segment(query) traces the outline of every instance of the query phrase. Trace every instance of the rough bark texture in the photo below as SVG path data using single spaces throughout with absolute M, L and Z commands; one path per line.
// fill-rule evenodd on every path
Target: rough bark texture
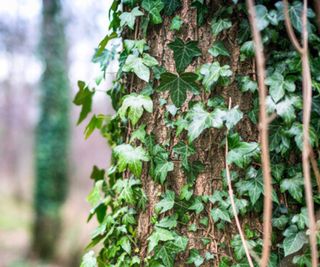
M 176 13 L 185 21 L 178 35 L 169 30 L 172 17 L 164 17 L 163 25 L 148 27 L 147 41 L 150 48 L 150 54 L 156 58 L 169 72 L 175 72 L 175 65 L 172 51 L 168 47 L 168 43 L 172 42 L 177 35 L 185 41 L 198 40 L 198 45 L 203 55 L 185 70 L 192 71 L 201 64 L 214 62 L 213 58 L 208 51 L 215 39 L 212 35 L 210 25 L 211 17 L 225 1 L 210 1 L 209 17 L 204 25 L 199 28 L 196 22 L 196 9 L 191 7 L 191 0 L 182 0 L 182 8 Z M 224 35 L 220 35 L 219 40 L 223 40 L 225 45 L 231 53 L 231 57 L 224 59 L 218 58 L 221 64 L 229 64 L 233 72 L 232 81 L 228 87 L 215 88 L 211 93 L 203 93 L 195 97 L 190 94 L 180 110 L 185 111 L 191 98 L 205 101 L 214 96 L 222 96 L 225 100 L 232 99 L 232 106 L 239 105 L 241 110 L 245 112 L 252 108 L 251 98 L 250 94 L 244 94 L 239 91 L 235 76 L 240 75 L 252 75 L 253 69 L 252 61 L 240 62 L 240 49 L 236 40 L 240 16 L 232 17 L 233 25 Z M 225 137 L 223 130 L 210 129 L 205 131 L 195 142 L 197 154 L 192 156 L 192 160 L 199 160 L 205 164 L 205 171 L 197 176 L 194 191 L 196 195 L 210 195 L 217 189 L 221 188 L 222 172 L 224 168 L 224 147 L 220 145 Z M 219 244 L 224 241 L 228 244 L 232 233 L 237 233 L 235 225 L 222 232 L 217 230 L 212 220 L 210 220 L 208 228 L 198 230 L 194 232 L 188 232 L 186 226 L 178 230 L 189 238 L 188 249 L 195 248 L 201 251 L 207 250 L 216 255 L 215 263 L 219 263 L 219 258 L 225 254 L 230 255 L 230 248 L 219 248 Z M 147 163 L 142 178 L 143 188 L 148 198 L 147 210 L 139 215 L 138 234 L 141 246 L 140 254 L 143 259 L 146 255 L 147 249 L 147 239 L 153 228 L 150 221 L 151 217 L 154 212 L 155 205 L 164 189 L 159 184 L 155 183 L 147 173 Z M 160 107 L 159 102 L 160 97 L 170 100 L 167 92 L 158 94 L 154 98 L 154 114 L 144 116 L 144 122 L 147 126 L 147 133 L 154 133 L 157 143 L 163 144 L 165 140 L 170 139 L 170 147 L 176 145 L 180 139 L 187 140 L 186 136 L 181 135 L 178 140 L 172 130 L 166 127 L 164 121 L 164 107 Z M 175 168 L 167 177 L 169 187 L 178 194 L 185 183 L 186 179 L 179 162 L 175 161 Z M 237 129 L 245 141 L 257 140 L 257 130 L 246 115 Z M 177 260 L 176 266 L 187 266 L 186 261 L 188 255 L 184 255 Z M 256 228 L 260 228 L 258 221 L 248 217 L 243 223 L 248 223 Z M 215 240 L 204 247 L 199 237 L 209 237 Z M 190 223 L 198 224 L 199 216 L 194 215 Z M 140 91 L 144 84 L 133 83 Z M 210 219 L 210 204 L 208 204 L 206 210 Z M 209 264 L 201 266 L 213 266 Z

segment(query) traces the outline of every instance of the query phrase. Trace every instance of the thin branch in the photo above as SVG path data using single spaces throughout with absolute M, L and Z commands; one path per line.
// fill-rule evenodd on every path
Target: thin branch
M 234 194 L 233 192 L 231 180 L 229 168 L 227 161 L 228 155 L 228 131 L 227 129 L 225 148 L 225 158 L 226 174 L 228 186 L 228 191 L 232 208 L 237 228 L 243 245 L 248 262 L 250 267 L 254 267 L 253 261 L 252 261 L 247 243 L 242 230 L 240 222 L 238 217 L 237 212 L 236 206 L 234 200 Z M 229 98 L 229 111 L 231 108 L 231 98 Z
M 259 90 L 259 119 L 260 123 L 259 128 L 261 139 L 261 154 L 264 188 L 264 200 L 263 223 L 263 246 L 262 257 L 260 267 L 267 267 L 269 259 L 270 253 L 271 242 L 272 226 L 271 222 L 272 216 L 272 180 L 270 172 L 269 142 L 268 135 L 268 117 L 266 109 L 266 101 L 267 89 L 265 85 L 265 60 L 263 50 L 263 46 L 260 33 L 257 27 L 256 20 L 256 14 L 253 0 L 247 0 L 248 14 L 255 47 L 255 55 L 257 66 L 257 74 Z
M 311 112 L 312 98 L 312 94 L 311 75 L 308 54 L 308 41 L 307 18 L 307 0 L 304 0 L 302 15 L 302 37 L 303 51 L 301 55 L 302 63 L 302 76 L 303 80 L 302 84 L 303 96 L 303 143 L 302 160 L 304 177 L 305 195 L 309 219 L 310 235 L 309 234 L 310 241 L 312 260 L 312 267 L 318 267 L 318 256 L 316 234 L 316 224 L 315 219 L 313 199 L 311 178 L 310 171 L 309 154 L 310 142 L 309 129 Z
M 292 27 L 292 26 L 290 18 L 289 13 L 288 1 L 287 0 L 283 0 L 284 15 L 286 30 L 287 28 L 287 32 L 292 44 L 295 48 L 300 54 L 303 53 L 303 48 L 299 43 L 299 42 L 296 36 Z
M 313 151 L 311 147 L 308 149 L 310 149 L 309 152 L 310 152 L 309 156 L 310 158 L 311 164 L 314 174 L 315 175 L 318 188 L 318 192 L 320 193 L 320 174 L 316 158 Z

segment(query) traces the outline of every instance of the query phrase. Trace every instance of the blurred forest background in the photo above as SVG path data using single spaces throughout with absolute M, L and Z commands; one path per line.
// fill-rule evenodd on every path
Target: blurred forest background
M 0 267 L 42 266 L 38 262 L 26 259 L 31 254 L 32 230 L 34 219 L 34 205 L 35 161 L 35 132 L 40 116 L 40 80 L 44 69 L 39 50 L 42 0 L 1 0 L 0 5 Z M 99 67 L 91 62 L 94 49 L 102 38 L 108 23 L 107 19 L 108 1 L 72 0 L 62 1 L 62 15 L 65 26 L 65 32 L 68 51 L 67 62 L 70 87 L 70 148 L 68 153 L 69 167 L 70 188 L 68 194 L 67 199 L 62 208 L 62 232 L 60 236 L 57 254 L 57 259 L 51 266 L 77 266 L 94 225 L 85 223 L 90 208 L 85 199 L 90 190 L 92 183 L 89 178 L 93 164 L 105 168 L 109 162 L 110 154 L 106 144 L 94 134 L 89 140 L 84 141 L 83 134 L 85 123 L 77 128 L 76 124 L 80 109 L 71 103 L 77 89 L 77 80 L 93 81 L 100 75 Z M 111 106 L 105 104 L 108 99 L 106 95 L 102 93 L 94 99 L 94 111 L 108 114 L 112 113 Z M 101 84 L 104 90 L 110 86 L 116 66 L 112 66 L 106 75 L 110 76 L 108 84 Z

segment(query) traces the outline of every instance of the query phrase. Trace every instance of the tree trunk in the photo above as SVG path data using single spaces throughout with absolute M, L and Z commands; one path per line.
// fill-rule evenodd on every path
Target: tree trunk
M 201 50 L 202 54 L 186 71 L 193 71 L 202 64 L 211 63 L 215 61 L 208 51 L 213 42 L 217 40 L 211 33 L 210 16 L 223 5 L 225 1 L 212 1 L 208 12 L 209 17 L 201 27 L 197 26 L 197 10 L 191 7 L 192 0 L 183 0 L 181 9 L 175 13 L 185 21 L 179 34 L 169 30 L 172 17 L 164 16 L 161 26 L 149 26 L 146 38 L 150 48 L 150 54 L 156 58 L 161 66 L 165 67 L 170 72 L 176 72 L 172 49 L 168 49 L 168 43 L 172 42 L 177 36 L 185 41 L 195 40 L 199 41 L 198 45 Z M 237 37 L 242 14 L 234 13 L 232 19 L 233 25 L 223 35 L 219 35 L 219 40 L 223 42 L 230 53 L 230 58 L 219 58 L 220 65 L 229 64 L 232 70 L 231 82 L 229 86 L 216 88 L 210 93 L 202 93 L 192 99 L 207 102 L 209 98 L 216 96 L 222 96 L 227 104 L 230 98 L 233 106 L 238 105 L 244 113 L 252 108 L 252 99 L 249 93 L 241 93 L 235 78 L 239 75 L 251 75 L 254 71 L 253 61 L 240 61 L 240 46 L 237 41 Z M 194 194 L 199 196 L 206 195 L 211 195 L 222 186 L 222 172 L 225 168 L 225 157 L 224 146 L 220 146 L 225 137 L 225 131 L 216 129 L 208 129 L 195 140 L 196 154 L 191 157 L 190 161 L 200 161 L 205 165 L 205 169 L 197 176 L 194 187 Z M 206 251 L 215 255 L 215 259 L 200 266 L 217 266 L 224 254 L 232 257 L 230 242 L 231 235 L 238 233 L 235 225 L 229 226 L 222 231 L 218 230 L 210 215 L 213 204 L 207 204 L 204 212 L 210 219 L 207 229 L 199 227 L 200 215 L 192 215 L 189 224 L 178 229 L 179 234 L 189 237 L 188 249 L 196 248 L 203 257 Z M 145 211 L 139 214 L 138 235 L 141 246 L 140 255 L 144 259 L 147 255 L 148 238 L 153 230 L 151 219 L 154 214 L 155 206 L 160 199 L 160 195 L 165 191 L 164 187 L 154 181 L 148 174 L 148 164 L 146 164 L 141 178 L 144 191 L 148 198 L 148 204 Z M 170 148 L 174 147 L 181 139 L 187 142 L 187 136 L 175 137 L 175 131 L 165 126 L 165 107 L 160 105 L 159 99 L 163 98 L 170 102 L 168 92 L 154 94 L 153 98 L 154 110 L 152 115 L 145 115 L 143 123 L 147 124 L 147 133 L 153 133 L 157 144 L 163 144 L 168 139 Z M 186 182 L 186 176 L 181 168 L 181 162 L 175 161 L 174 170 L 168 173 L 167 182 L 167 189 L 174 190 L 178 196 Z M 237 130 L 245 141 L 256 141 L 258 137 L 257 127 L 245 116 Z M 257 218 L 247 218 L 242 222 L 248 224 L 255 228 L 262 228 Z M 187 266 L 186 262 L 189 255 L 185 254 L 176 259 L 175 266 Z M 192 97 L 190 93 L 181 109 L 183 111 L 187 110 Z M 196 224 L 199 228 L 194 232 L 188 231 L 188 227 L 192 224 Z M 144 85 L 136 80 L 133 86 L 142 89 Z M 201 242 L 201 238 L 208 238 L 212 241 L 205 245 Z M 142 33 L 138 32 L 138 39 L 143 39 Z M 223 243 L 227 246 L 219 246 Z
M 43 0 L 42 36 L 40 47 L 45 68 L 41 82 L 41 89 L 40 118 L 37 129 L 36 136 L 36 148 L 35 146 L 36 160 L 35 204 L 35 220 L 33 236 L 33 252 L 39 257 L 45 259 L 53 257 L 60 231 L 60 209 L 66 197 L 68 186 L 68 164 L 69 122 L 69 91 L 67 75 L 66 46 L 64 31 L 64 24 L 61 12 L 61 5 L 59 0 Z

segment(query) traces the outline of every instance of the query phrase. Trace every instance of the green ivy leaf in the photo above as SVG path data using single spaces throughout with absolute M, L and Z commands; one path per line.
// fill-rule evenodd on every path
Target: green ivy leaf
M 124 200 L 127 203 L 134 205 L 136 202 L 134 190 L 134 186 L 139 185 L 140 183 L 140 181 L 132 178 L 129 179 L 121 180 L 122 179 L 118 180 L 117 181 L 113 187 L 113 188 L 119 195 L 118 199 L 120 200 Z
M 294 139 L 296 144 L 298 148 L 302 151 L 303 141 L 303 126 L 301 123 L 295 122 L 287 132 L 290 136 L 294 136 Z M 309 140 L 312 147 L 316 144 L 318 143 L 318 138 L 316 133 L 313 127 L 311 126 L 310 125 L 309 132 L 310 136 L 310 140 Z
M 150 97 L 143 95 L 139 95 L 135 93 L 128 95 L 125 96 L 122 105 L 118 111 L 119 116 L 123 121 L 126 117 L 127 112 L 128 110 L 128 117 L 131 121 L 134 126 L 139 120 L 143 114 L 144 109 L 145 110 L 150 113 L 152 113 L 153 109 L 153 103 Z
M 285 256 L 291 255 L 292 254 L 300 250 L 304 245 L 304 244 L 308 243 L 308 239 L 304 231 L 299 231 L 301 232 L 293 233 L 291 234 L 284 239 L 283 243 L 283 247 Z
M 291 92 L 295 91 L 295 85 L 293 81 L 289 80 L 285 80 L 283 76 L 279 73 L 278 72 L 274 72 L 272 75 L 265 80 L 266 85 L 269 85 L 269 92 L 271 96 L 276 103 L 285 95 L 285 91 Z
M 200 69 L 200 73 L 203 77 L 202 83 L 205 87 L 207 91 L 210 91 L 212 86 L 219 82 L 225 85 L 228 81 L 228 77 L 232 76 L 232 72 L 229 65 L 220 66 L 220 64 L 217 60 L 216 62 L 203 64 Z
M 166 217 L 164 217 L 161 221 L 156 224 L 156 227 L 166 228 L 171 229 L 176 227 L 177 225 L 177 220 L 178 216 L 179 215 L 175 214 L 174 215 Z
M 287 224 L 289 220 L 287 216 L 283 215 L 281 215 L 281 216 L 277 218 L 273 218 L 272 221 L 272 223 L 273 227 L 274 227 L 280 230 L 283 230 Z
M 197 57 L 201 55 L 201 51 L 197 46 L 197 41 L 190 41 L 186 43 L 182 42 L 184 41 L 177 37 L 174 41 L 168 44 L 168 47 L 173 50 L 175 63 L 176 65 L 177 72 L 183 72 L 186 68 L 192 61 L 195 57 Z
M 204 258 L 200 255 L 199 251 L 195 249 L 191 249 L 190 252 L 189 259 L 188 257 L 187 263 L 192 264 L 192 263 L 197 267 L 201 266 L 204 261 Z
M 92 98 L 94 94 L 94 92 L 89 89 L 83 81 L 78 81 L 78 84 L 79 90 L 76 95 L 73 101 L 74 104 L 80 106 L 82 106 L 79 118 L 77 124 L 79 125 L 87 116 L 91 111 L 92 105 Z
M 248 92 L 248 91 L 253 93 L 258 90 L 258 86 L 256 81 L 254 81 L 248 76 L 242 76 L 241 78 L 240 76 L 238 80 L 240 85 L 240 90 L 243 92 Z
M 126 25 L 131 29 L 133 30 L 134 28 L 135 21 L 136 17 L 145 15 L 139 9 L 139 7 L 136 7 L 132 9 L 131 12 L 124 12 L 119 16 L 120 20 L 120 26 L 122 27 Z
M 255 142 L 239 142 L 236 147 L 232 149 L 229 151 L 227 160 L 228 164 L 230 164 L 235 163 L 238 167 L 243 168 L 247 165 L 251 158 L 256 156 L 259 154 L 260 148 L 259 150 L 259 145 Z
M 163 0 L 164 4 L 164 14 L 168 16 L 169 16 L 173 15 L 176 10 L 180 7 L 181 7 L 181 1 L 179 0 Z
M 149 161 L 149 159 L 148 155 L 145 150 L 141 147 L 132 147 L 131 145 L 127 144 L 123 144 L 116 146 L 114 149 L 115 156 L 118 157 L 117 167 L 120 172 L 122 172 L 126 169 L 127 165 L 129 169 L 135 176 L 140 177 L 142 169 L 142 161 Z
M 160 83 L 159 87 L 156 89 L 160 91 L 169 90 L 171 98 L 175 106 L 179 107 L 183 104 L 186 99 L 186 96 L 187 90 L 194 91 L 198 90 L 198 86 L 196 83 L 198 76 L 197 74 L 187 72 L 185 73 L 181 73 L 179 76 L 168 72 L 161 74 Z
M 198 214 L 199 214 L 203 211 L 204 207 L 203 203 L 202 203 L 201 199 L 197 198 L 196 197 L 192 204 L 188 209 L 191 210 L 195 211 L 197 215 Z
M 142 58 L 132 54 L 128 56 L 122 69 L 125 72 L 133 72 L 141 79 L 147 82 L 149 81 L 150 77 L 150 71 L 149 67 L 156 66 L 158 63 L 156 59 L 147 54 L 144 54 Z
M 119 244 L 123 250 L 127 252 L 130 256 L 131 252 L 131 246 L 130 241 L 128 237 L 125 236 L 123 237 L 119 240 Z
M 83 256 L 82 261 L 80 267 L 98 267 L 97 261 L 94 254 L 94 251 L 90 251 L 88 252 Z
M 255 6 L 256 16 L 255 20 L 258 30 L 260 31 L 264 30 L 269 24 L 268 16 L 268 12 L 267 8 L 263 5 L 257 5 Z
M 178 30 L 176 31 L 180 30 L 181 27 L 183 23 L 183 20 L 179 17 L 181 16 L 175 16 L 172 20 L 170 27 L 170 30 Z
M 299 175 L 298 174 L 295 178 L 285 179 L 281 181 L 280 188 L 282 193 L 286 191 L 288 191 L 291 196 L 296 200 L 301 203 L 302 203 L 303 193 L 303 186 L 304 182 L 303 181 L 303 177 Z
M 228 210 L 217 208 L 213 208 L 210 213 L 210 214 L 212 217 L 214 221 L 214 222 L 218 222 L 220 220 L 224 222 L 226 221 L 227 222 L 231 222 L 230 216 Z
M 229 52 L 225 47 L 223 42 L 221 41 L 217 41 L 215 42 L 214 42 L 210 49 L 207 51 L 214 57 L 221 56 L 225 56 L 230 57 L 230 53 Z
M 305 229 L 306 226 L 309 226 L 309 220 L 307 212 L 307 210 L 304 206 L 304 208 L 302 208 L 300 213 L 293 216 L 291 222 L 297 224 L 298 228 L 302 230 Z
M 244 249 L 240 235 L 238 235 L 238 234 L 234 236 L 231 241 L 231 247 L 232 247 L 235 254 L 235 258 L 238 260 L 240 260 L 244 258 L 246 254 L 245 249 Z M 253 249 L 255 247 L 256 243 L 255 241 L 251 240 L 246 240 L 246 243 L 249 249 Z
M 161 201 L 156 204 L 156 209 L 159 210 L 160 213 L 163 213 L 173 208 L 175 201 L 175 193 L 172 191 L 171 190 L 167 190 L 164 195 Z
M 162 22 L 162 18 L 160 14 L 160 13 L 164 7 L 164 4 L 162 0 L 143 0 L 141 6 L 150 14 L 151 18 L 151 22 L 154 24 L 159 24 Z
M 168 230 L 161 228 L 155 227 L 155 231 L 149 236 L 147 240 L 149 241 L 148 248 L 148 253 L 149 253 L 158 245 L 159 241 L 164 241 L 173 240 L 174 238 L 174 237 L 173 233 Z
M 182 141 L 181 140 L 178 144 L 173 147 L 173 152 L 181 157 L 182 161 L 182 165 L 186 167 L 190 166 L 189 165 L 188 161 L 188 157 L 194 154 L 195 152 L 195 150 L 193 146 L 187 144 Z
M 146 125 L 144 124 L 143 124 L 139 126 L 139 128 L 132 132 L 131 136 L 130 137 L 130 143 L 134 142 L 137 138 L 140 142 L 145 143 L 146 132 L 145 129 Z
M 211 23 L 211 29 L 214 36 L 216 36 L 221 32 L 224 30 L 231 28 L 232 24 L 232 22 L 228 19 L 218 19 L 214 18 Z
M 156 161 L 156 167 L 154 171 L 155 173 L 155 177 L 162 185 L 166 179 L 168 172 L 169 172 L 173 171 L 174 167 L 174 166 L 173 162 L 168 161 L 164 160 L 160 161 Z

